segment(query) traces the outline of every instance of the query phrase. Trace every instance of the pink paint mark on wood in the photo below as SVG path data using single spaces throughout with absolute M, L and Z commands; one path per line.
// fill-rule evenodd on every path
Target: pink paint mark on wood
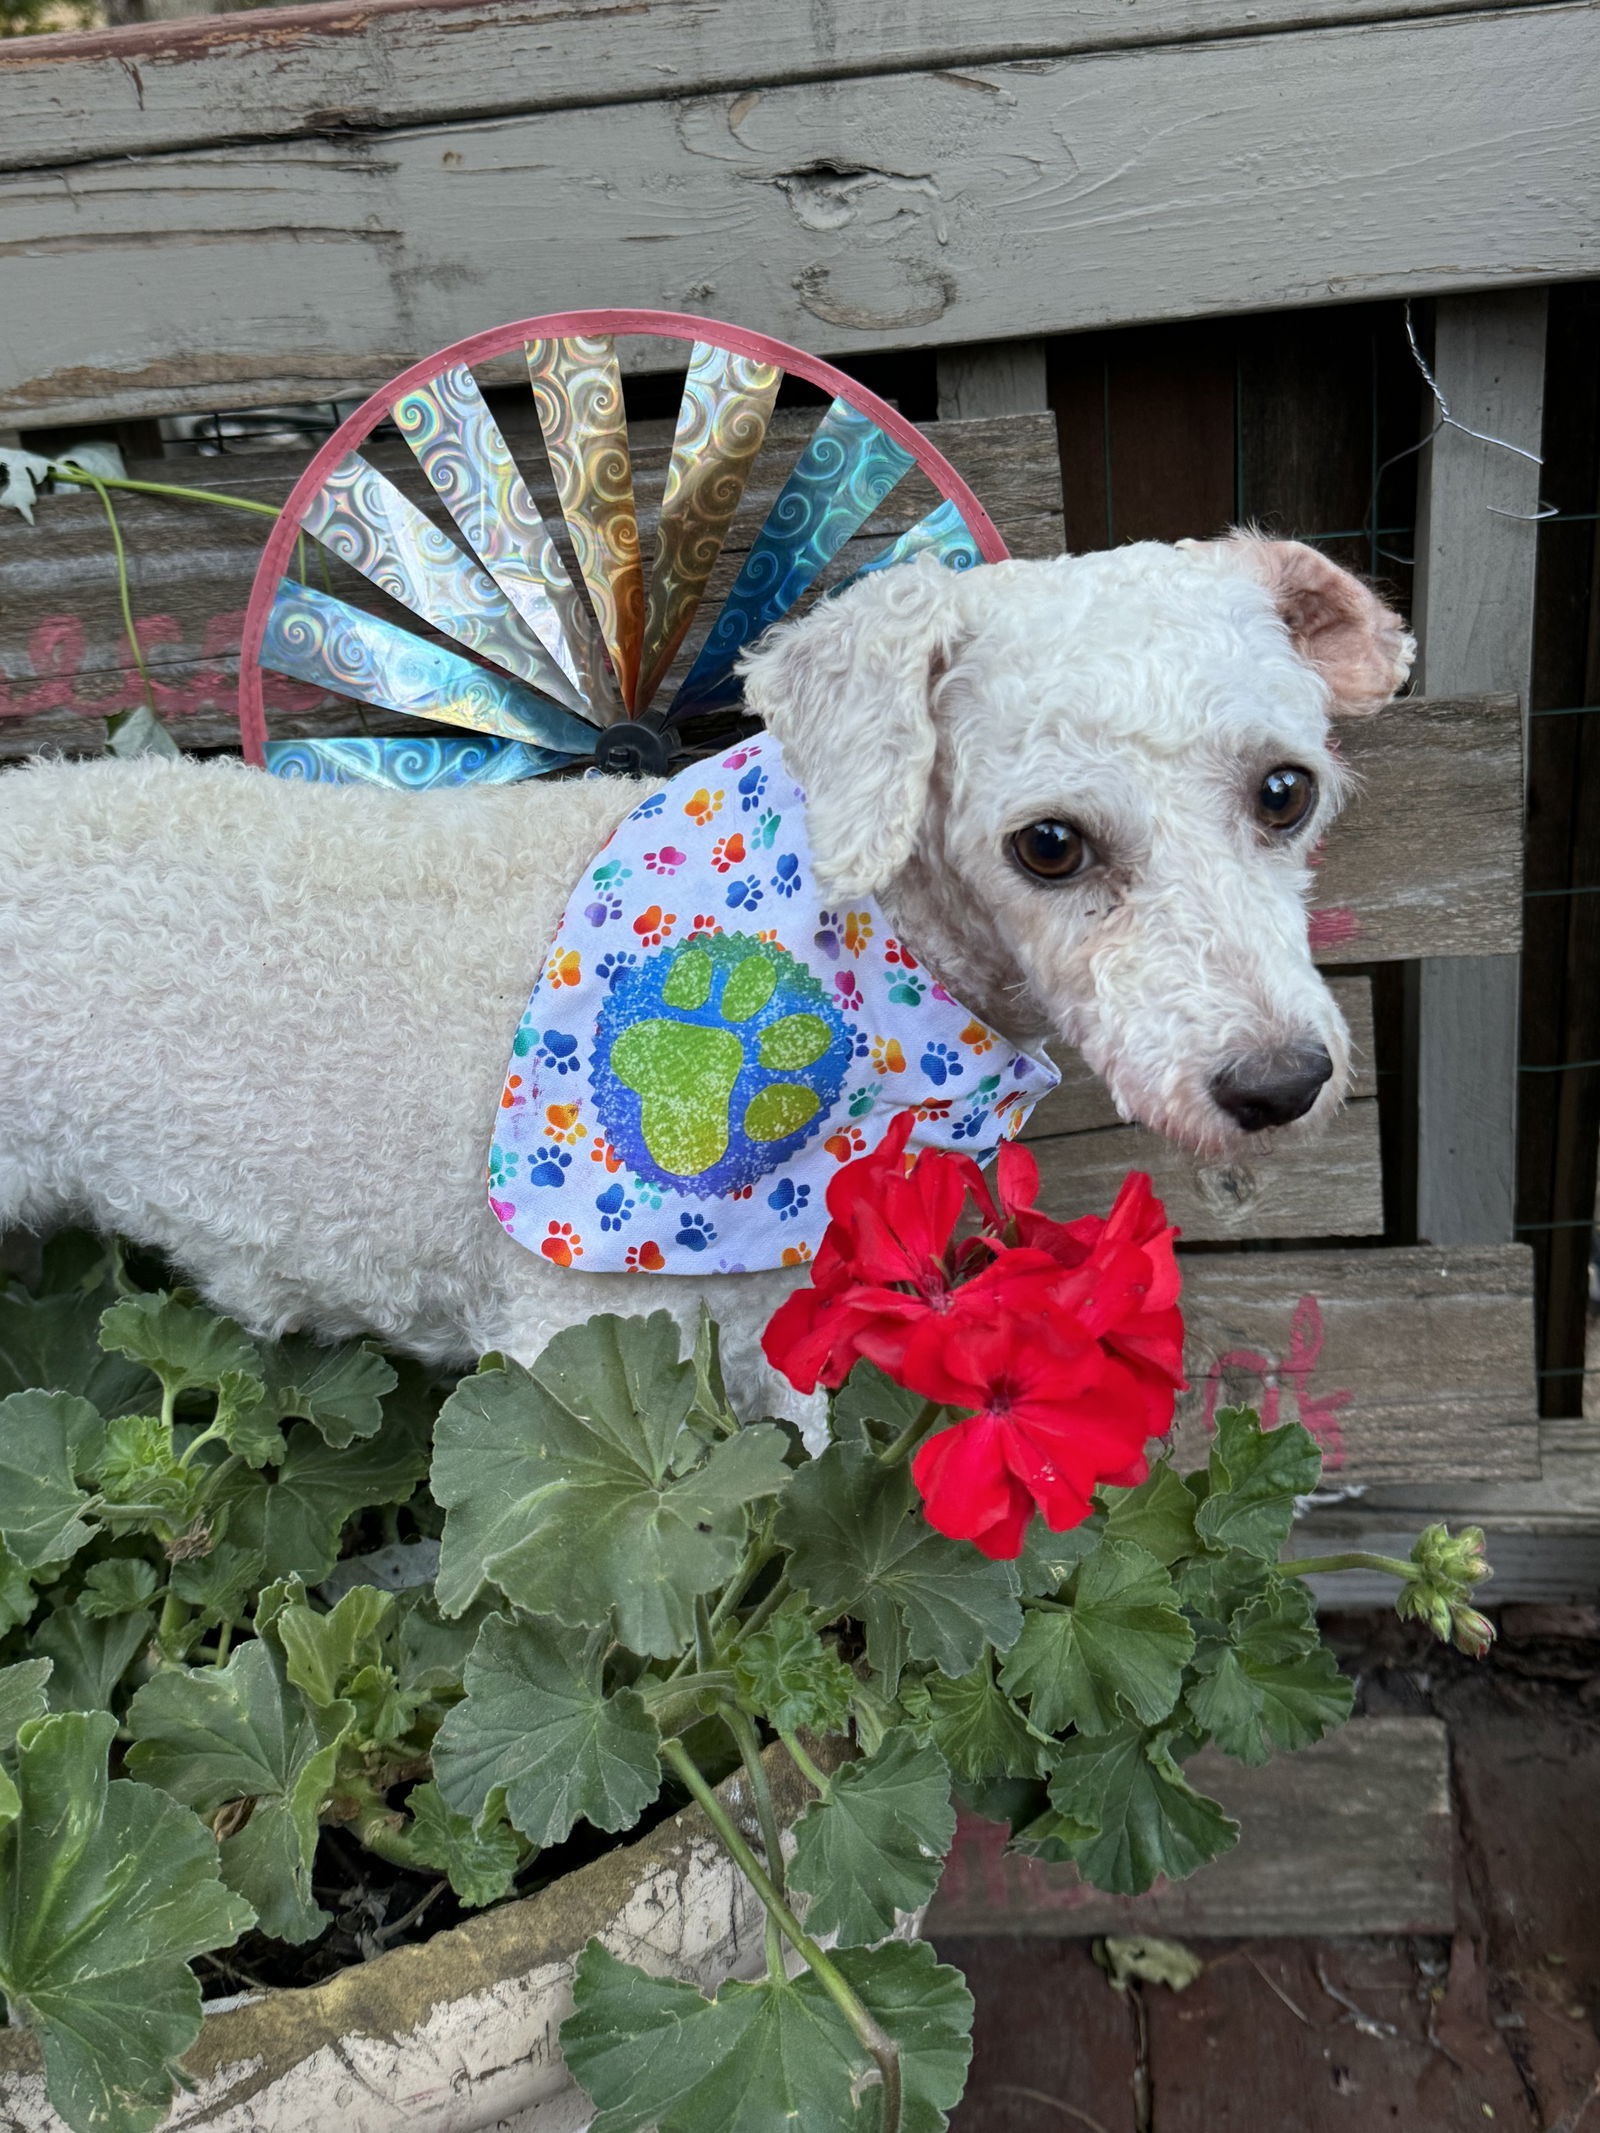
M 123 638 L 115 642 L 115 663 L 84 672 L 89 650 L 82 618 L 71 613 L 42 618 L 28 635 L 26 672 L 0 673 L 0 719 L 22 720 L 39 713 L 68 713 L 101 719 L 132 708 L 143 700 L 142 685 Z M 237 697 L 237 650 L 245 614 L 242 608 L 215 613 L 205 624 L 197 654 L 187 647 L 181 622 L 170 614 L 134 619 L 140 648 L 150 666 L 152 692 L 160 716 L 171 721 L 201 712 L 233 712 Z M 287 713 L 304 712 L 328 700 L 324 691 L 274 675 L 265 675 L 267 703 Z M 192 659 L 196 662 L 180 679 L 163 678 Z
M 1334 907 L 1311 912 L 1308 921 L 1308 941 L 1313 951 L 1346 945 L 1358 938 L 1362 930 L 1361 924 L 1355 913 L 1347 908 Z
M 1310 1295 L 1301 1298 L 1291 1317 L 1288 1357 L 1277 1361 L 1256 1351 L 1231 1350 L 1217 1357 L 1207 1374 L 1203 1397 L 1203 1421 L 1208 1431 L 1213 1430 L 1226 1376 L 1243 1372 L 1259 1379 L 1262 1388 L 1258 1408 L 1264 1429 L 1273 1429 L 1280 1423 L 1282 1394 L 1287 1388 L 1294 1396 L 1300 1421 L 1322 1448 L 1325 1472 L 1335 1473 L 1345 1464 L 1346 1452 L 1340 1415 L 1354 1397 L 1348 1389 L 1313 1392 L 1311 1381 L 1325 1344 L 1325 1327 L 1319 1302 Z

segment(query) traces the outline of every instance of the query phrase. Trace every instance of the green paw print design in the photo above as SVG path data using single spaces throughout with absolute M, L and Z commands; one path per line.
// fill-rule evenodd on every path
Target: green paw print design
M 599 1017 L 591 1079 L 606 1138 L 641 1175 L 708 1198 L 739 1189 L 774 1169 L 816 1131 L 837 1099 L 853 1048 L 853 1032 L 807 968 L 777 945 L 737 933 L 698 936 L 641 964 L 609 997 Z

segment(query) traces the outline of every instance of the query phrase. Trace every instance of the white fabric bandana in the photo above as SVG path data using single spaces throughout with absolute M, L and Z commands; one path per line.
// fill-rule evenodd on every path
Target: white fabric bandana
M 515 1240 L 555 1263 L 601 1272 L 743 1272 L 805 1263 L 827 1229 L 826 1186 L 836 1167 L 876 1146 L 899 1109 L 917 1113 L 911 1145 L 959 1148 L 985 1159 L 1059 1080 L 1052 1065 L 1018 1052 L 955 1001 L 895 937 L 872 898 L 851 909 L 819 906 L 813 891 L 803 797 L 771 739 L 758 738 L 685 770 L 625 818 L 574 891 L 516 1037 L 488 1168 L 490 1207 Z

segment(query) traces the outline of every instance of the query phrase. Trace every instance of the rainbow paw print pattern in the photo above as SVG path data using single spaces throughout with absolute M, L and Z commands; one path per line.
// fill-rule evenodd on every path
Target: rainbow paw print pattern
M 981 1158 L 1020 1128 L 1034 1102 L 1057 1081 L 1053 1067 L 1018 1053 L 946 993 L 894 934 L 880 909 L 820 909 L 813 894 L 803 798 L 774 743 L 761 738 L 687 770 L 631 813 L 576 887 L 517 1034 L 488 1165 L 489 1205 L 513 1237 L 550 1263 L 595 1272 L 700 1273 L 803 1266 L 827 1228 L 826 1186 L 839 1165 L 875 1145 L 899 1109 L 917 1114 L 914 1144 L 963 1148 Z

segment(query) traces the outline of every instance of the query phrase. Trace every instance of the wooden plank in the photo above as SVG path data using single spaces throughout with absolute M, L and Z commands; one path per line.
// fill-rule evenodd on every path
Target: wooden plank
M 1350 1026 L 1357 1064 L 1349 1103 L 1321 1137 L 1220 1164 L 1198 1164 L 1162 1136 L 1120 1120 L 1106 1090 L 1076 1053 L 1062 1059 L 1062 1086 L 1034 1110 L 1025 1137 L 1040 1162 L 1044 1199 L 1058 1209 L 1107 1206 L 1129 1169 L 1146 1170 L 1186 1240 L 1236 1240 L 1251 1237 L 1329 1237 L 1380 1234 L 1384 1226 L 1376 1083 L 1371 1069 L 1373 1039 L 1370 983 L 1364 978 L 1334 979 L 1332 989 Z
M 1312 919 L 1312 940 L 1322 964 L 1408 959 L 1426 954 L 1514 956 L 1521 936 L 1522 837 L 1520 716 L 1514 697 L 1401 700 L 1370 721 L 1350 721 L 1338 731 L 1342 753 L 1360 780 L 1356 793 L 1330 837 L 1318 876 Z
M 956 0 L 822 0 L 804 9 L 764 9 L 758 21 L 742 0 L 641 0 L 622 10 L 610 0 L 500 0 L 500 4 L 348 4 L 338 1 L 234 21 L 209 17 L 94 33 L 32 38 L 0 59 L 0 167 L 21 167 L 249 140 L 426 123 L 445 115 L 492 115 L 724 92 L 736 95 L 783 83 L 922 69 L 955 69 L 1157 43 L 1466 12 L 1476 0 L 1140 0 L 1079 0 L 1067 11 L 1051 0 L 1021 0 L 987 15 Z
M 1590 87 L 1600 63 L 1600 12 L 1569 4 L 958 69 L 896 73 L 611 107 L 603 125 L 584 109 L 414 124 L 401 130 L 108 158 L 0 177 L 7 285 L 0 423 L 43 424 L 327 397 L 368 389 L 426 350 L 520 312 L 564 306 L 652 304 L 730 312 L 805 345 L 845 352 L 980 341 L 1000 318 L 1016 337 L 1105 324 L 1579 277 L 1600 257 L 1600 152 Z M 630 346 L 629 364 L 651 368 L 659 354 Z
M 1252 1771 L 1207 1747 L 1186 1765 L 1186 1776 L 1241 1823 L 1238 1847 L 1188 1880 L 1132 1898 L 1111 1897 L 1083 1885 L 1074 1868 L 1004 1854 L 1005 1827 L 964 1816 L 926 1927 L 930 1937 L 1006 1933 L 1055 1937 L 1139 1933 L 1181 1936 L 1449 1933 L 1455 1918 L 1447 1737 L 1443 1724 L 1432 1718 L 1359 1718 L 1315 1746 Z
M 1268 1424 L 1298 1418 L 1323 1445 L 1325 1482 L 1338 1487 L 1447 1481 L 1473 1476 L 1513 1481 L 1539 1472 L 1531 1346 L 1532 1300 L 1531 1256 L 1524 1247 L 1508 1246 L 1184 1254 L 1187 1393 L 1179 1397 L 1179 1460 L 1197 1465 L 1205 1454 L 1208 1421 L 1220 1405 L 1254 1405 Z
M 0 756 L 28 753 L 47 740 L 68 742 L 85 718 L 96 722 L 85 741 L 99 747 L 98 719 L 139 702 L 140 686 L 126 643 L 109 532 L 97 498 L 75 492 L 41 498 L 32 529 L 16 513 L 0 513 L 0 573 L 8 592 L 0 629 Z M 137 620 L 161 710 L 194 746 L 235 746 L 236 649 L 267 520 L 221 508 L 133 495 L 118 500 Z M 980 494 L 1014 553 L 1034 556 L 1060 553 L 1059 474 L 1053 421 L 1043 414 L 927 425 L 927 433 Z M 814 424 L 813 410 L 784 414 L 757 465 L 713 578 L 703 616 L 708 622 Z M 281 503 L 306 462 L 303 453 L 265 453 L 133 466 L 134 477 L 186 481 L 256 501 Z M 936 501 L 930 483 L 914 472 L 888 497 L 821 581 L 834 582 L 914 522 Z M 361 730 L 349 705 L 300 685 L 273 678 L 267 691 L 274 732 Z M 670 449 L 669 424 L 639 424 L 633 470 L 648 554 Z M 555 499 L 530 433 L 531 406 L 524 401 L 520 425 L 506 409 L 504 422 L 543 510 L 555 513 Z M 379 443 L 367 454 L 446 524 L 404 445 Z M 334 588 L 356 603 L 396 613 L 354 573 L 334 564 Z M 366 730 L 404 732 L 410 721 L 369 713 Z M 673 673 L 682 671 L 699 636 L 693 633 Z
M 1041 338 L 987 344 L 941 351 L 935 360 L 940 420 L 955 420 L 1043 411 L 1049 407 L 1046 348 Z
M 1537 462 L 1446 426 L 1430 445 L 1420 487 L 1416 614 L 1425 686 L 1455 690 L 1513 690 L 1526 702 L 1531 671 L 1539 472 Z M 1511 1236 L 1514 1209 L 1519 970 L 1514 963 L 1471 955 L 1426 962 L 1419 975 L 1417 1232 L 1439 1243 L 1493 1242 Z M 1541 290 L 1452 299 L 1437 306 L 1434 367 L 1440 390 L 1460 424 L 1536 454 L 1540 447 L 1547 298 Z

